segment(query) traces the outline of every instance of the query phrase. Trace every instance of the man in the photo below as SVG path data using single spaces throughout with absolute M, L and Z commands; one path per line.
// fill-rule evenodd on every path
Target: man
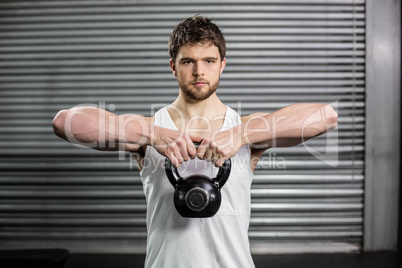
M 328 131 L 336 126 L 337 114 L 330 105 L 311 103 L 290 105 L 271 114 L 261 113 L 241 117 L 232 109 L 221 102 L 216 93 L 219 83 L 220 76 L 226 65 L 225 53 L 226 51 L 225 40 L 219 28 L 209 19 L 198 15 L 185 20 L 176 26 L 169 39 L 170 67 L 179 84 L 179 93 L 177 99 L 170 105 L 161 109 L 151 118 L 138 115 L 115 115 L 109 112 L 91 107 L 76 107 L 58 112 L 53 122 L 54 131 L 57 135 L 70 142 L 84 145 L 99 150 L 126 150 L 136 154 L 144 188 L 147 204 L 147 227 L 148 231 L 146 267 L 254 267 L 249 248 L 248 233 L 251 200 L 250 193 L 253 172 L 263 152 L 272 147 L 286 147 L 295 145 Z M 209 162 L 220 168 L 226 159 L 231 158 L 232 166 L 230 177 L 222 190 L 222 204 L 216 215 L 210 218 L 183 218 L 176 211 L 173 204 L 173 189 L 166 176 L 163 163 L 166 156 L 178 169 L 185 161 L 188 166 L 186 172 L 212 174 L 217 170 L 211 165 L 200 169 L 188 163 L 197 161 Z M 202 143 L 195 149 L 194 142 Z

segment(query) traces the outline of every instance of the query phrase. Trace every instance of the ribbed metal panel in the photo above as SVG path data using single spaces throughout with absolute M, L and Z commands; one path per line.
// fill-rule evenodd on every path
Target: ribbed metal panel
M 249 233 L 253 253 L 357 251 L 361 248 L 362 234 L 365 98 L 365 0 L 240 1 L 236 0 L 214 1 L 85 1 L 0 1 L 0 248 L 65 247 L 75 253 L 125 253 L 144 252 L 146 239 L 145 212 L 146 207 L 137 166 L 129 155 L 78 148 L 59 139 L 52 133 L 51 120 L 58 110 L 81 104 L 95 104 L 119 114 L 134 113 L 152 116 L 152 107 L 159 107 L 174 100 L 178 92 L 177 83 L 168 66 L 167 40 L 172 29 L 181 19 L 196 14 L 214 17 L 227 38 L 227 66 L 223 74 L 218 94 L 224 102 L 245 115 L 256 112 L 271 112 L 289 104 L 303 102 L 319 102 L 334 103 L 338 110 L 340 124 L 335 131 L 292 148 L 273 149 L 265 153 L 257 168 L 252 189 L 252 217 Z M 307 148 L 320 152 L 325 162 L 309 152 Z

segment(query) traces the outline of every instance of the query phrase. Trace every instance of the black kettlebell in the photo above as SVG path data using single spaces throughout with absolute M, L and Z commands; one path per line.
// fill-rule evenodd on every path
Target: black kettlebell
M 174 198 L 174 204 L 176 209 L 181 216 L 191 218 L 200 218 L 211 217 L 215 215 L 219 209 L 221 204 L 221 194 L 220 190 L 229 178 L 231 167 L 231 159 L 226 160 L 220 169 L 216 177 L 212 179 L 204 175 L 198 174 L 189 176 L 184 179 L 180 176 L 177 170 L 168 158 L 165 159 L 165 170 L 170 183 L 175 187 Z

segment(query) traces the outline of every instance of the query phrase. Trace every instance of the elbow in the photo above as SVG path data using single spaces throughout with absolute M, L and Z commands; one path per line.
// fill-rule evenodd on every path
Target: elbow
M 336 128 L 338 120 L 338 115 L 334 108 L 333 107 L 329 105 L 325 105 L 325 113 L 327 124 L 327 130 L 331 130 L 335 128 Z
M 60 110 L 55 116 L 52 122 L 52 125 L 54 133 L 58 136 L 63 138 L 65 135 L 64 130 L 65 122 L 68 111 L 69 110 Z

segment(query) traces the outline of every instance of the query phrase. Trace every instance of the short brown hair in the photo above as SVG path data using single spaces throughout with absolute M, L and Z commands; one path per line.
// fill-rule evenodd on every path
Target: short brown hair
M 207 18 L 199 15 L 195 15 L 195 16 L 187 18 L 177 25 L 170 36 L 169 43 L 169 53 L 172 60 L 175 61 L 179 50 L 182 46 L 190 44 L 194 45 L 198 43 L 210 43 L 218 47 L 221 59 L 222 60 L 224 59 L 226 52 L 226 46 L 225 39 L 222 33 L 219 28 L 216 24 L 212 23 L 212 19 Z

